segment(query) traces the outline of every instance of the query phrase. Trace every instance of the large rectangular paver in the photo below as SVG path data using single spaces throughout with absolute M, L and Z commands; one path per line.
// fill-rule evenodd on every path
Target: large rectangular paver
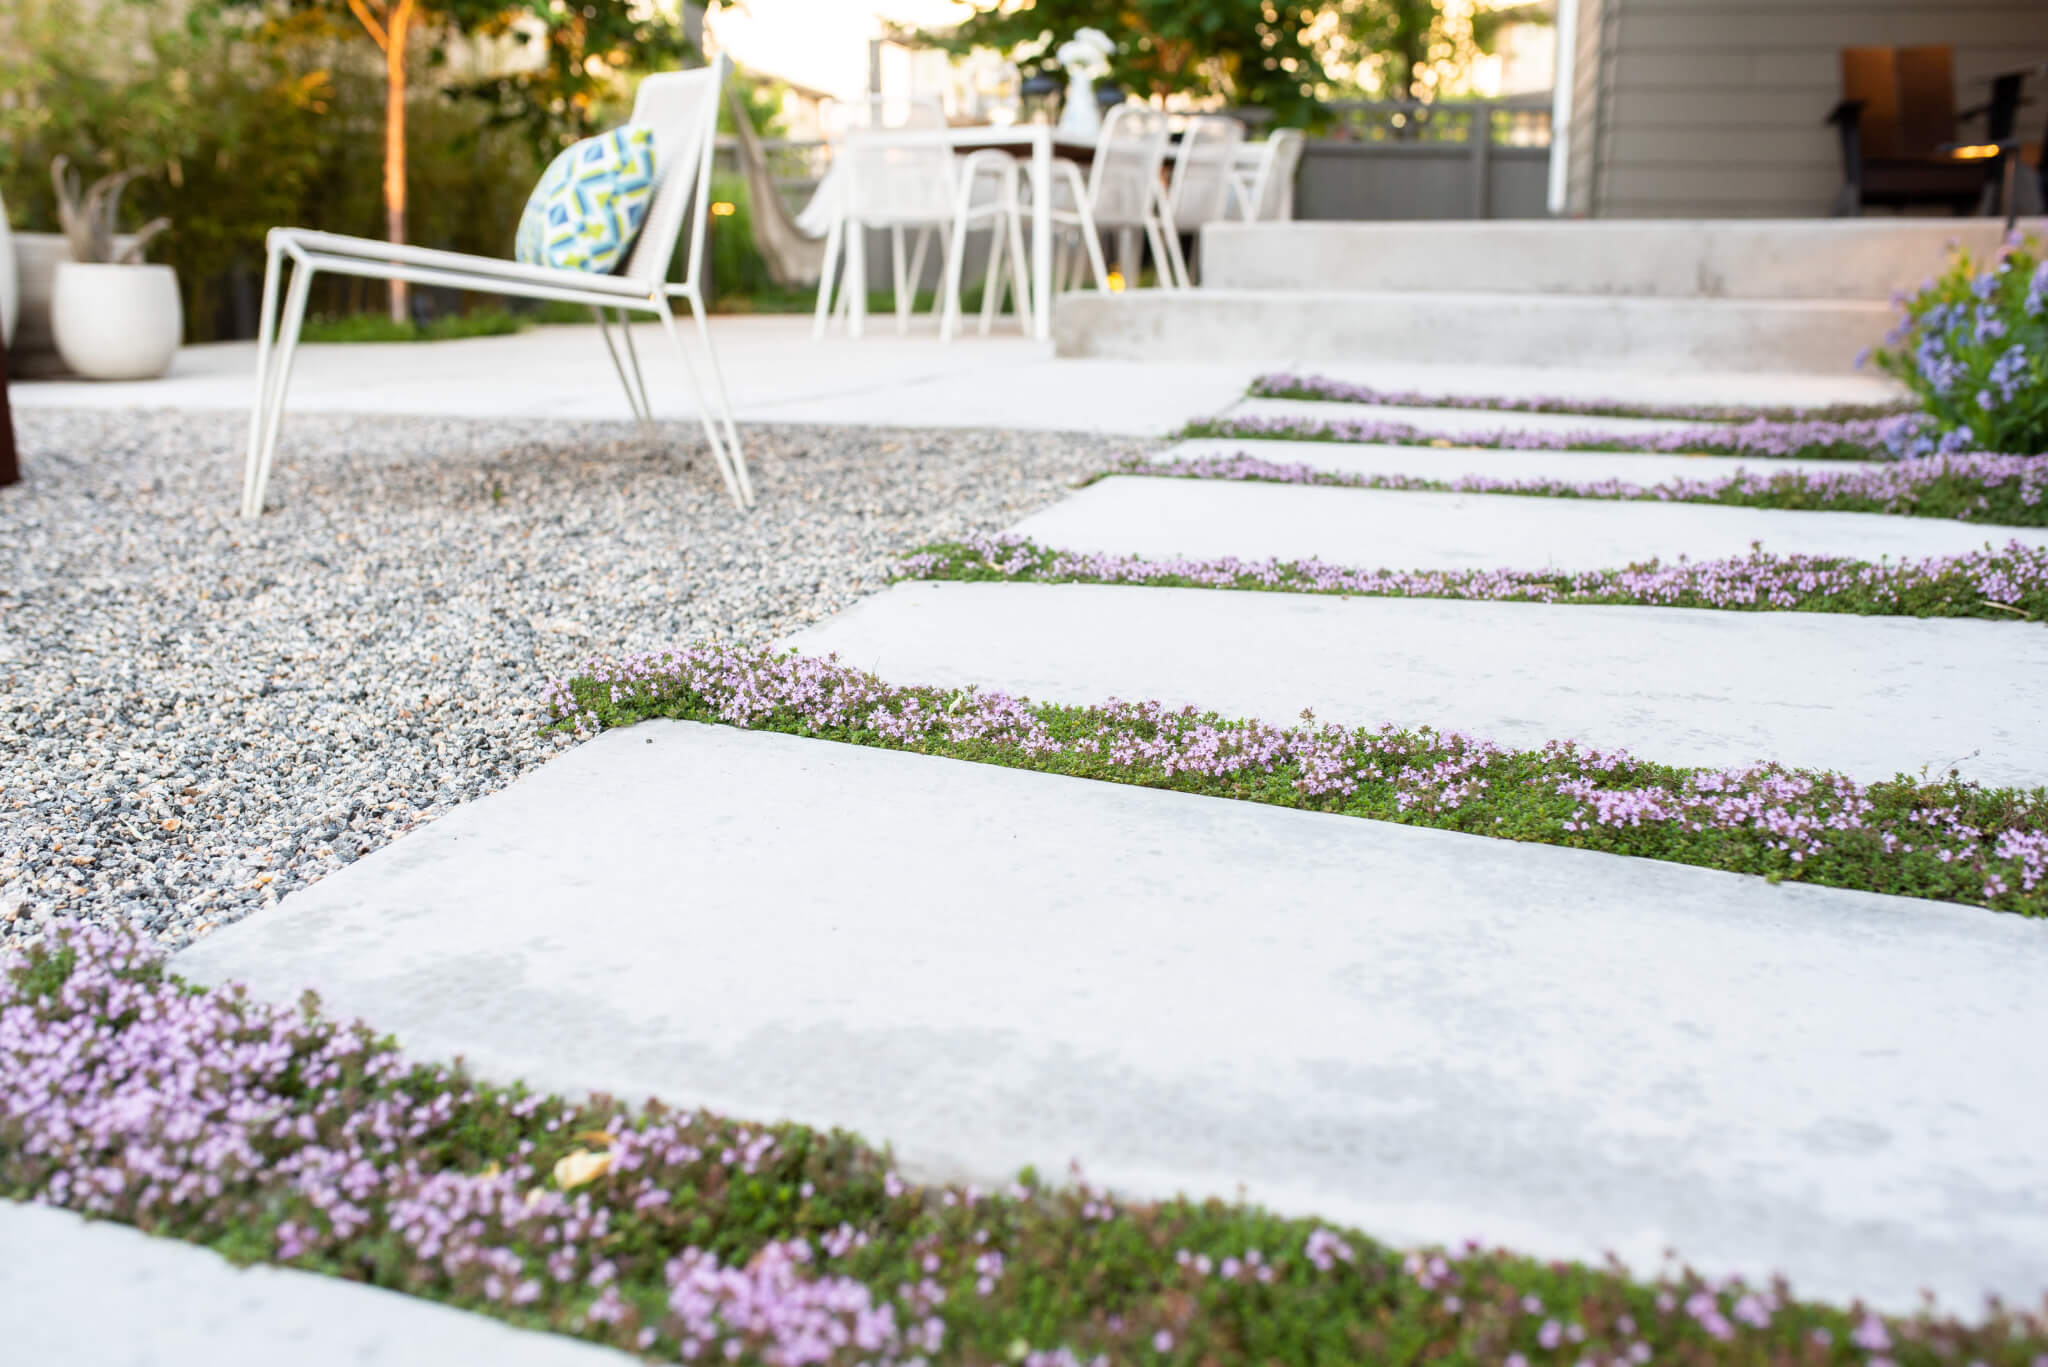
M 1359 475 L 1404 475 L 1450 482 L 1467 477 L 1524 481 L 1548 479 L 1582 482 L 1618 480 L 1647 485 L 1674 480 L 1712 480 L 1744 472 L 1766 476 L 1784 473 L 1828 474 L 1878 467 L 1877 463 L 1800 459 L 1768 459 L 1573 451 L 1507 451 L 1489 448 L 1422 446 L 1283 439 L 1202 438 L 1182 440 L 1149 456 L 1152 461 L 1247 456 L 1282 465 L 1305 465 L 1318 470 Z
M 488 1364 L 494 1367 L 628 1367 L 639 1359 L 564 1336 L 521 1330 L 477 1314 L 336 1277 L 267 1266 L 237 1268 L 209 1249 L 46 1207 L 0 1202 L 0 1361 L 30 1367 L 421 1367 Z
M 1702 424 L 1688 420 L 1603 416 L 1457 408 L 1432 408 L 1337 401 L 1247 397 L 1228 410 L 1224 417 L 1287 420 L 1314 423 L 1369 422 L 1406 424 L 1422 430 L 1447 435 L 1508 432 L 1581 433 L 1636 437 L 1695 429 Z
M 1607 569 L 1650 560 L 1711 559 L 1748 555 L 1754 541 L 1776 554 L 1798 552 L 1874 559 L 1954 554 L 2014 540 L 2033 546 L 2048 545 L 2048 528 L 2020 528 L 1881 514 L 1797 511 L 1651 502 L 1551 498 L 1498 494 L 1444 494 L 1119 475 L 1101 480 L 1016 525 L 1012 530 L 1053 548 L 1137 555 L 1308 559 L 1367 569 Z
M 1786 1271 L 1803 1291 L 1905 1305 L 1923 1285 L 1969 1310 L 1987 1290 L 2031 1303 L 2048 1282 L 2048 1054 L 2014 1046 L 2048 1032 L 2048 933 L 2038 924 L 1971 909 L 1763 881 L 1690 868 L 724 728 L 659 721 L 607 734 L 180 954 L 174 968 L 208 983 L 237 978 L 279 1001 L 310 987 L 429 1058 L 463 1054 L 484 1074 L 852 1127 L 894 1145 L 914 1170 L 999 1181 L 1027 1162 L 1053 1173 L 1077 1157 L 1093 1178 L 1128 1190 L 1236 1196 L 1356 1224 L 1397 1242 L 1483 1238 L 1554 1256 L 1621 1255 L 1649 1268 L 1672 1246 L 1707 1270 Z
M 1672 763 L 1721 767 L 1765 760 L 1845 772 L 1864 781 L 1951 769 L 1994 785 L 2048 785 L 2048 693 L 2033 683 L 2048 676 L 2048 634 L 2027 625 L 1965 620 L 1336 596 L 1131 586 L 920 582 L 899 584 L 792 638 L 789 644 L 906 683 L 992 687 L 1046 701 L 1083 704 L 1144 698 L 1291 725 L 1306 707 L 1320 720 L 1356 725 L 1434 726 L 1529 749 L 1566 738 Z

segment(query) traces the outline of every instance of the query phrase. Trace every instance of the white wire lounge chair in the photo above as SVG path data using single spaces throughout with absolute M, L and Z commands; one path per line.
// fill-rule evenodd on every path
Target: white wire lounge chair
M 736 506 L 751 508 L 754 495 L 704 312 L 700 282 L 717 114 L 730 61 L 721 55 L 708 68 L 647 76 L 638 86 L 632 120 L 654 129 L 657 189 L 636 241 L 616 274 L 593 274 L 296 228 L 271 229 L 258 344 L 256 383 L 242 501 L 243 516 L 259 517 L 276 452 L 281 419 L 311 280 L 324 272 L 590 305 L 642 433 L 654 435 L 651 407 L 626 314 L 654 313 L 676 346 L 718 469 Z M 709 362 L 714 409 L 669 305 L 672 297 L 686 300 Z M 687 269 L 682 283 L 669 283 L 666 275 L 688 213 Z M 294 267 L 279 319 L 278 292 L 287 259 Z M 622 348 L 612 338 L 613 321 L 624 338 Z

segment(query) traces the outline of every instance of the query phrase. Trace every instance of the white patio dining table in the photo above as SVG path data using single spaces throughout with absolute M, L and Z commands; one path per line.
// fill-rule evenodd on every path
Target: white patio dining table
M 938 140 L 961 152 L 989 149 L 1005 150 L 1027 161 L 1026 170 L 1034 203 L 1048 203 L 1051 197 L 1054 156 L 1061 150 L 1085 157 L 1093 154 L 1093 141 L 1062 133 L 1051 124 L 1015 124 L 1011 125 L 971 125 L 929 129 L 899 130 L 860 134 L 877 142 L 924 146 Z M 1041 342 L 1051 336 L 1053 253 L 1052 222 L 1047 215 L 1032 216 L 1030 235 L 1031 334 Z M 837 163 L 829 167 L 795 222 L 805 233 L 823 237 L 838 209 Z

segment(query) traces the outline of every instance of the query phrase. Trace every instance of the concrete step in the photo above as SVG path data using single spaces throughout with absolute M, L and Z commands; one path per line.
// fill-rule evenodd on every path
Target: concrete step
M 488 1317 L 337 1277 L 268 1266 L 238 1268 L 210 1249 L 45 1207 L 0 1201 L 0 1311 L 10 1363 L 98 1367 L 338 1367 L 447 1367 L 451 1364 L 488 1363 L 495 1367 L 633 1367 L 638 1358 L 564 1336 L 518 1329 Z
M 1515 292 L 1336 291 L 1300 292 L 1206 288 L 1182 291 L 1072 292 L 1056 300 L 1053 331 L 1056 356 L 1146 360 L 1216 359 L 1244 355 L 1248 338 L 1286 338 L 1301 367 L 1329 359 L 1448 362 L 1512 366 L 1609 366 L 1619 370 L 1667 371 L 1692 367 L 1717 371 L 1848 373 L 1863 350 L 1880 342 L 1893 313 L 1885 303 L 1848 300 L 1663 299 Z
M 925 582 L 898 584 L 786 643 L 899 681 L 996 688 L 1044 700 L 1083 704 L 1114 697 L 1156 699 L 1290 726 L 1306 707 L 1320 720 L 1360 726 L 1435 726 L 1526 749 L 1567 738 L 1673 763 L 1727 768 L 1765 759 L 1844 772 L 1866 782 L 1952 768 L 1996 786 L 2048 784 L 2048 698 L 2027 684 L 2048 670 L 2048 632 L 1999 622 L 1378 598 L 1124 586 Z
M 1983 256 L 1998 246 L 2005 228 L 1998 220 L 1892 219 L 1684 220 L 1213 223 L 1203 226 L 1200 258 L 1204 285 L 1227 290 L 1356 291 L 1464 290 L 1686 298 L 1887 300 L 1895 289 L 1910 289 L 1942 268 L 1951 241 Z M 2024 225 L 2039 232 L 2048 222 L 2037 218 Z
M 1207 438 L 1184 440 L 1146 456 L 1152 462 L 1246 455 L 1278 464 L 1297 464 L 1332 472 L 1363 475 L 1400 475 L 1448 481 L 1469 477 L 1508 480 L 1552 479 L 1585 482 L 1613 479 L 1648 485 L 1676 479 L 1711 479 L 1745 471 L 1766 475 L 1791 472 L 1823 474 L 1851 469 L 1881 468 L 1875 463 L 1785 459 L 1731 458 L 1572 451 L 1506 451 L 1487 448 L 1422 446 L 1279 439 Z
M 2016 540 L 2031 546 L 2048 545 L 2048 529 L 1979 525 L 1933 518 L 1486 494 L 1423 493 L 1119 475 L 1099 481 L 1013 527 L 1014 531 L 1054 548 L 1161 557 L 1317 558 L 1337 565 L 1373 569 L 1610 569 L 1648 560 L 1715 559 L 1748 555 L 1754 541 L 1777 555 L 1797 552 L 1876 559 L 1956 554 Z
M 2011 1045 L 2048 1033 L 2048 936 L 2019 917 L 1608 856 L 725 728 L 656 721 L 602 736 L 179 954 L 175 970 L 286 1002 L 315 987 L 333 1014 L 364 1017 L 420 1058 L 463 1054 L 483 1076 L 847 1127 L 892 1144 L 911 1172 L 1002 1182 L 1027 1162 L 1050 1174 L 1078 1159 L 1091 1179 L 1137 1195 L 1186 1191 L 1350 1222 L 1395 1243 L 1479 1238 L 1547 1257 L 1618 1254 L 1649 1271 L 1669 1247 L 1709 1273 L 1785 1271 L 1799 1291 L 1909 1309 L 1923 1285 L 1968 1312 L 1991 1290 L 2029 1304 L 2048 1286 L 2048 1055 Z

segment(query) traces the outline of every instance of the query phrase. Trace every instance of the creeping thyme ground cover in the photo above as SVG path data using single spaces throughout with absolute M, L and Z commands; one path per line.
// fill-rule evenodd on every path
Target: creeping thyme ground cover
M 1386 406 L 1656 419 L 1701 422 L 1834 422 L 1881 419 L 1912 411 L 1911 403 L 1876 405 L 1836 405 L 1808 408 L 1688 404 L 1653 404 L 1559 396 L 1474 396 L 1387 389 L 1315 375 L 1272 373 L 1255 378 L 1248 390 L 1249 396 L 1341 402 Z
M 1887 418 L 1767 420 L 1709 424 L 1667 432 L 1619 433 L 1599 430 L 1533 431 L 1510 427 L 1490 432 L 1461 432 L 1453 436 L 1393 420 L 1238 415 L 1192 422 L 1178 434 L 1186 438 L 1286 439 L 1421 446 L 1458 446 L 1508 450 L 1618 452 L 1880 461 L 1896 459 L 1921 430 L 1922 419 L 1909 414 Z
M 0 960 L 0 1192 L 210 1246 L 240 1261 L 268 1261 L 358 1280 L 672 1361 L 798 1366 L 941 1363 L 982 1365 L 1481 1363 L 1517 1367 L 1556 1363 L 2048 1367 L 2048 1318 L 1996 1308 L 1975 1325 L 1926 1314 L 1905 1319 L 1796 1301 L 1783 1284 L 1756 1286 L 1674 1270 L 1652 1283 L 1582 1264 L 1541 1263 L 1471 1246 L 1396 1254 L 1354 1231 L 1214 1202 L 1127 1203 L 1078 1181 L 1052 1186 L 1027 1171 L 1001 1190 L 915 1185 L 855 1136 L 592 1097 L 577 1102 L 479 1082 L 455 1068 L 412 1062 L 366 1027 L 327 1020 L 311 997 L 288 1008 L 180 983 L 132 932 L 61 925 L 39 945 Z
M 1618 569 L 1586 571 L 1358 569 L 1311 561 L 1177 558 L 1150 560 L 1135 556 L 1058 550 L 1007 534 L 927 545 L 899 562 L 899 579 L 1118 584 L 1368 596 L 1942 617 L 1972 617 L 2011 622 L 2048 621 L 2048 548 L 2010 542 L 2002 549 L 1912 560 L 1872 562 L 1831 556 L 1766 554 L 1758 548 L 1745 557 L 1663 564 L 1653 561 Z
M 2000 525 L 2048 526 L 2048 456 L 1965 454 L 1932 456 L 1875 467 L 1808 472 L 1745 467 L 1734 472 L 1695 479 L 1675 478 L 1649 486 L 1619 479 L 1576 481 L 1547 478 L 1515 479 L 1470 475 L 1445 480 L 1405 474 L 1327 470 L 1304 463 L 1271 462 L 1246 451 L 1231 455 L 1193 456 L 1154 460 L 1132 457 L 1104 475 L 1256 482 L 1405 491 L 1477 493 L 1562 498 L 1693 503 L 1796 510 L 1877 513 L 1974 521 Z
M 896 686 L 828 659 L 698 644 L 653 654 L 594 659 L 574 678 L 550 682 L 545 701 L 555 726 L 586 734 L 656 716 L 710 722 L 1520 840 L 1629 854 L 1787 880 L 1976 904 L 2033 916 L 2048 914 L 2048 790 L 1993 790 L 1955 778 L 1899 779 L 1866 785 L 1842 775 L 1761 764 L 1722 770 L 1678 768 L 1563 740 L 1521 752 L 1458 733 L 1316 724 L 1281 727 L 1140 701 L 1082 707 L 1032 703 L 997 692 Z

